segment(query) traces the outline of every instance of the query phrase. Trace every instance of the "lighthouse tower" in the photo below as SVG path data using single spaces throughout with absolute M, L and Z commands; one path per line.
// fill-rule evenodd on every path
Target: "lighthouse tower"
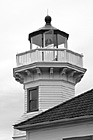
M 22 122 L 23 121 L 34 116 L 35 115 L 40 113 L 61 103 L 74 97 L 75 93 L 75 86 L 82 78 L 86 70 L 86 69 L 83 68 L 83 55 L 72 51 L 68 49 L 68 40 L 69 34 L 60 30 L 56 28 L 51 25 L 52 18 L 48 15 L 45 18 L 45 26 L 29 34 L 28 39 L 30 43 L 30 50 L 20 53 L 16 55 L 16 59 L 17 67 L 13 69 L 13 75 L 16 81 L 17 81 L 22 84 L 23 84 L 24 90 L 24 113 L 23 115 L 18 121 Z M 14 139 L 18 139 L 18 134 L 20 138 L 24 135 L 22 133 L 20 134 L 19 135 L 17 130 L 15 130 L 14 135 Z M 25 133 L 24 136 L 25 138 Z

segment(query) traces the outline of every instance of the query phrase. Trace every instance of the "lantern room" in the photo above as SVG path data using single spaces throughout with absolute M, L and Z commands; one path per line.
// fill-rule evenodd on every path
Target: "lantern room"
M 36 31 L 33 32 L 29 34 L 28 39 L 30 42 L 30 49 L 37 48 L 48 48 L 46 47 L 51 48 L 60 48 L 58 47 L 63 48 L 67 48 L 67 41 L 69 36 L 70 35 L 56 28 L 51 25 L 52 18 L 48 15 L 45 17 L 45 26 Z

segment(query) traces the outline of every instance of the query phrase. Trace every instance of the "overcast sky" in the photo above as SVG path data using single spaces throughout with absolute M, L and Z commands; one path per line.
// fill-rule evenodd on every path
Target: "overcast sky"
M 17 119 L 22 115 L 24 107 L 23 103 L 24 101 L 23 86 L 19 83 L 16 82 L 13 77 L 13 67 L 16 67 L 16 53 L 18 52 L 22 52 L 26 51 L 30 49 L 30 45 L 28 39 L 28 34 L 33 31 L 45 25 L 44 19 L 47 14 L 47 8 L 49 12 L 49 14 L 52 18 L 52 25 L 57 28 L 68 33 L 69 35 L 68 44 L 68 48 L 73 51 L 84 54 L 83 63 L 84 61 L 84 67 L 87 68 L 87 71 L 81 82 L 76 86 L 76 95 L 80 94 L 84 92 L 93 88 L 93 0 L 0 0 L 0 55 L 0 140 L 12 140 L 12 126 Z

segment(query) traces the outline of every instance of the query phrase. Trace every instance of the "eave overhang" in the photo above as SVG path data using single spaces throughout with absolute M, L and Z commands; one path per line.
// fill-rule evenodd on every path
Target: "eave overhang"
M 35 62 L 31 64 L 20 66 L 13 69 L 13 73 L 17 72 L 21 72 L 27 69 L 35 69 L 37 66 L 38 68 L 45 67 L 43 68 L 47 67 L 45 68 L 50 67 L 54 67 L 58 69 L 58 68 L 62 68 L 65 67 L 70 68 L 74 70 L 75 70 L 79 69 L 77 70 L 84 73 L 86 72 L 86 69 L 84 68 L 82 68 L 78 66 L 71 64 L 67 62 L 56 62 L 52 61 L 54 62 Z
M 24 124 L 18 124 L 14 125 L 14 129 L 18 129 L 23 131 L 27 131 L 37 129 L 49 127 L 54 127 L 67 125 L 74 124 L 75 122 L 75 124 L 87 122 L 93 122 L 93 115 L 86 115 L 88 116 L 83 116 L 71 118 L 61 119 L 62 120 L 49 121 L 40 123 L 32 124 L 29 123 L 29 124 L 25 122 L 21 122 Z

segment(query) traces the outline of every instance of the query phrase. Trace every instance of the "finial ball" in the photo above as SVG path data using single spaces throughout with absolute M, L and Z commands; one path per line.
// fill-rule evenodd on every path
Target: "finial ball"
M 48 14 L 45 18 L 46 25 L 47 23 L 48 25 L 52 23 L 51 22 L 52 19 Z

